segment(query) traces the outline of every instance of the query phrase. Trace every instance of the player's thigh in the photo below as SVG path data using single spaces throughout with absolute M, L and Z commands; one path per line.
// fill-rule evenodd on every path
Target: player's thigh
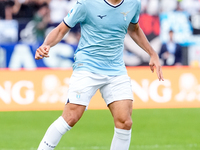
M 64 108 L 62 115 L 62 116 L 68 124 L 69 126 L 73 127 L 78 121 L 82 116 L 86 108 L 86 106 L 82 105 L 75 104 L 69 103 L 67 103 Z
M 123 120 L 127 118 L 131 117 L 132 113 L 132 102 L 134 101 L 130 100 L 119 100 L 121 101 L 116 101 L 108 105 L 109 109 L 110 110 L 112 115 L 114 118 L 115 119 L 123 119 Z
M 102 96 L 106 103 L 108 105 L 116 101 L 125 100 L 129 100 L 127 99 L 133 100 L 133 95 L 131 83 L 130 77 L 127 75 L 121 75 L 119 76 L 109 77 L 109 81 L 105 85 L 100 88 L 100 93 L 101 91 Z
M 70 79 L 68 92 L 68 96 L 67 99 L 66 104 L 69 103 L 74 104 L 83 105 L 87 107 L 88 106 L 91 99 L 96 92 L 102 84 L 103 79 L 97 75 L 86 71 L 74 71 Z
M 65 108 L 62 115 L 68 124 L 71 126 L 75 125 L 75 124 L 81 117 L 85 109 L 87 108 L 92 97 L 105 81 L 104 80 L 105 77 L 102 77 L 92 73 L 85 71 L 74 71 L 70 79 L 69 87 L 68 91 L 68 95 Z
M 108 106 L 114 119 L 115 127 L 123 129 L 125 129 L 129 130 L 131 128 L 132 124 L 132 117 L 131 119 L 132 111 L 132 102 L 134 102 L 130 99 L 126 99 L 128 100 L 124 100 L 114 101 L 114 102 L 109 104 Z

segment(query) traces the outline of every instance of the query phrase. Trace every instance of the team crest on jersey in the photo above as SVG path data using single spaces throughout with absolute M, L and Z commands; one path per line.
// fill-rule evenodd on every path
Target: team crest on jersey
M 68 17 L 70 17 L 71 13 L 72 15 L 73 10 L 72 8 L 68 14 Z
M 129 12 L 130 11 L 126 12 L 121 12 L 121 13 L 124 17 L 125 22 L 127 18 L 127 15 Z

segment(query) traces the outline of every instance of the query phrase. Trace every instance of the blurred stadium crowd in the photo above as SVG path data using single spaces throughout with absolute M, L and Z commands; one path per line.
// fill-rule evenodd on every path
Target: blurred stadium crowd
M 199 66 L 200 62 L 200 0 L 141 0 L 142 5 L 140 19 L 139 21 L 140 25 L 154 49 L 158 52 L 163 65 L 186 65 Z M 45 37 L 53 28 L 59 24 L 68 13 L 76 2 L 76 0 L 0 0 L 0 68 L 7 68 L 12 67 L 9 64 L 12 58 L 12 55 L 17 45 L 22 43 L 30 46 L 32 54 L 38 45 L 41 44 Z M 127 66 L 133 66 L 148 65 L 149 56 L 144 52 L 132 41 L 128 35 L 125 37 L 124 59 Z M 75 49 L 78 43 L 80 36 L 80 28 L 77 24 L 64 38 L 62 42 L 71 46 Z M 35 65 L 38 67 L 49 67 L 43 62 Z M 68 55 L 58 54 L 61 59 L 67 59 Z M 71 61 L 74 57 L 70 55 Z M 12 49 L 9 45 L 12 45 Z M 22 64 L 21 67 L 25 67 Z M 3 58 L 6 57 L 6 60 Z

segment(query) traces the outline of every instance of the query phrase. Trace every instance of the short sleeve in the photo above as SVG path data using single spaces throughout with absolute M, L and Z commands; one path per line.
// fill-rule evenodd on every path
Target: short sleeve
M 137 10 L 134 16 L 131 21 L 131 23 L 135 23 L 134 24 L 138 23 L 139 19 L 139 17 L 141 9 L 141 2 L 142 1 L 138 0 L 138 5 Z
M 65 20 L 63 20 L 66 25 L 71 28 L 73 27 L 78 23 L 80 23 L 84 21 L 86 16 L 85 0 L 78 0 L 74 6 L 70 11 L 66 17 L 63 19 Z

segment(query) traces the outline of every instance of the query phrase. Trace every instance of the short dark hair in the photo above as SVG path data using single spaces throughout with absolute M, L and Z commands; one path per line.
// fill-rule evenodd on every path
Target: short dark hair
M 5 0 L 5 5 L 8 6 L 12 7 L 12 5 L 13 7 L 15 3 L 14 0 L 7 0 L 6 2 Z
M 171 29 L 170 28 L 169 33 L 173 33 L 175 32 Z
M 38 9 L 40 9 L 44 7 L 47 7 L 48 9 L 49 5 L 45 2 L 43 3 L 41 5 L 40 4 Z

